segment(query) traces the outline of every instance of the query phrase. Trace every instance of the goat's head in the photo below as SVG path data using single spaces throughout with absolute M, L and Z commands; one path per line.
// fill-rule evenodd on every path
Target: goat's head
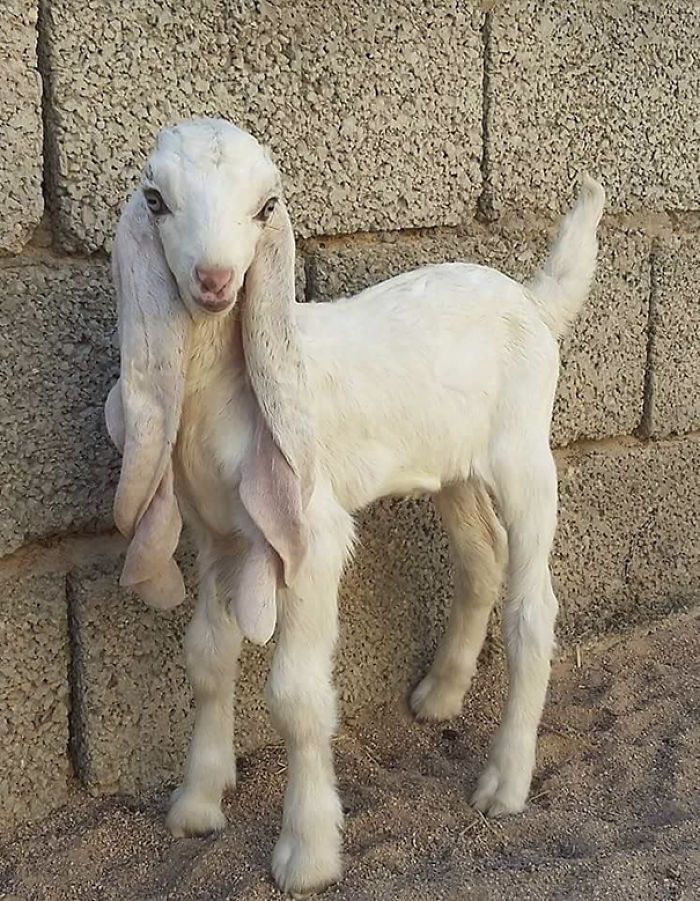
M 193 120 L 162 131 L 144 172 L 141 194 L 161 243 L 168 266 L 177 284 L 180 296 L 192 314 L 205 313 L 220 315 L 231 309 L 243 284 L 245 275 L 254 259 L 257 245 L 264 230 L 277 228 L 284 211 L 275 209 L 280 203 L 281 187 L 279 173 L 269 156 L 253 136 L 223 120 Z
M 301 563 L 307 538 L 303 513 L 313 485 L 314 441 L 304 393 L 305 369 L 297 344 L 294 317 L 294 237 L 281 195 L 279 173 L 266 152 L 251 135 L 222 120 L 198 119 L 162 131 L 146 167 L 143 181 L 124 209 L 115 236 L 112 265 L 118 306 L 122 374 L 106 402 L 108 432 L 123 452 L 122 472 L 115 500 L 115 522 L 131 542 L 121 580 L 151 605 L 168 608 L 184 599 L 183 579 L 172 557 L 182 526 L 174 492 L 171 458 L 179 426 L 193 320 L 201 316 L 225 317 L 240 300 L 245 362 L 259 411 L 255 442 L 243 469 L 240 495 L 254 525 L 259 548 L 254 558 L 261 583 L 272 584 L 271 572 L 261 573 L 261 561 L 278 568 L 288 584 Z M 242 616 L 244 632 L 255 640 L 267 640 L 275 621 L 256 622 L 257 611 L 271 608 L 263 603 Z

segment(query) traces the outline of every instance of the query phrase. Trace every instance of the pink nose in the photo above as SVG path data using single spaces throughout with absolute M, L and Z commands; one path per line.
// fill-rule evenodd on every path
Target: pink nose
M 233 276 L 233 270 L 230 268 L 224 268 L 195 266 L 195 273 L 199 283 L 204 290 L 215 294 L 221 294 L 230 282 Z

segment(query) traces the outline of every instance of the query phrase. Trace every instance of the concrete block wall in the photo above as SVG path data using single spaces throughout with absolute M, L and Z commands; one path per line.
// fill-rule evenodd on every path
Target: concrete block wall
M 117 367 L 108 255 L 117 214 L 158 129 L 166 122 L 201 112 L 228 116 L 252 130 L 271 147 L 282 169 L 298 237 L 298 293 L 305 299 L 329 300 L 423 263 L 457 259 L 485 262 L 520 278 L 534 270 L 583 167 L 600 176 L 609 191 L 597 281 L 586 311 L 564 343 L 553 434 L 560 471 L 561 514 L 553 564 L 561 604 L 560 637 L 565 643 L 663 615 L 700 599 L 700 239 L 700 64 L 700 20 L 694 0 L 609 2 L 396 0 L 378 5 L 367 0 L 175 3 L 170 0 L 145 0 L 127 14 L 114 0 L 12 0 L 1 7 L 0 34 L 10 53 L 0 61 L 0 624 L 0 726 L 5 764 L 0 773 L 0 829 L 38 817 L 63 802 L 75 782 L 95 792 L 145 792 L 176 781 L 182 766 L 193 712 L 180 649 L 188 608 L 158 616 L 116 586 L 122 545 L 111 524 L 111 500 L 119 464 L 102 426 L 102 404 Z M 452 591 L 446 542 L 428 501 L 385 501 L 361 516 L 361 545 L 343 584 L 338 680 L 345 713 L 368 710 L 380 700 L 402 697 L 432 654 Z M 274 739 L 260 695 L 271 650 L 247 649 L 237 702 L 239 746 L 246 751 Z

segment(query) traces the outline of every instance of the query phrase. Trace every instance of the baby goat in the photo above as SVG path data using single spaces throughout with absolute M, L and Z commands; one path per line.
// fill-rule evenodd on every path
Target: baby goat
M 117 526 L 130 541 L 121 581 L 156 608 L 172 607 L 185 597 L 182 577 L 173 557 L 184 517 L 194 533 L 199 553 L 199 598 L 186 638 L 187 665 L 196 703 L 195 726 L 183 784 L 174 795 L 167 822 L 175 837 L 224 828 L 221 795 L 237 779 L 233 743 L 233 691 L 242 637 L 265 644 L 277 627 L 277 641 L 266 693 L 273 720 L 286 742 L 289 764 L 281 834 L 273 852 L 272 869 L 280 889 L 296 892 L 316 890 L 341 876 L 341 814 L 330 747 L 337 717 L 332 675 L 339 579 L 354 541 L 353 513 L 383 495 L 432 494 L 449 533 L 456 571 L 456 590 L 449 623 L 434 663 L 410 699 L 417 717 L 436 720 L 457 716 L 473 674 L 508 552 L 509 586 L 503 615 L 510 687 L 503 717 L 473 798 L 475 808 L 494 816 L 523 810 L 535 761 L 536 732 L 545 700 L 557 607 L 547 564 L 557 519 L 557 477 L 548 439 L 559 361 L 557 339 L 574 319 L 590 287 L 597 252 L 596 229 L 604 207 L 604 189 L 588 177 L 542 269 L 524 286 L 485 266 L 459 263 L 423 267 L 331 304 L 295 303 L 294 237 L 275 165 L 253 137 L 223 120 L 199 119 L 164 130 L 119 223 L 112 257 L 118 303 L 122 374 L 105 403 L 108 428 L 124 459 L 114 507 Z

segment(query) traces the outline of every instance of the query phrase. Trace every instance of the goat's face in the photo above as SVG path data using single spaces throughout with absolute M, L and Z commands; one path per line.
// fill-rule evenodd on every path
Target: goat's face
M 222 120 L 207 119 L 190 121 L 163 131 L 145 169 L 142 190 L 159 234 L 167 263 L 176 281 L 181 298 L 192 314 L 223 315 L 234 306 L 246 274 L 255 256 L 258 239 L 274 211 L 280 192 L 279 173 L 264 149 L 251 135 Z

